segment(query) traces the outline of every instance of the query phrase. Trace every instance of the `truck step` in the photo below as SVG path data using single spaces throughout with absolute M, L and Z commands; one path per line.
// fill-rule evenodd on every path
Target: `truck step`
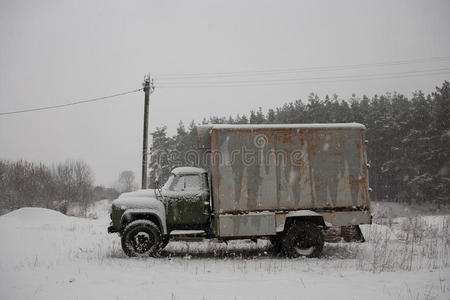
M 170 240 L 173 241 L 200 241 L 204 239 L 206 235 L 206 233 L 202 230 L 175 230 L 170 233 Z

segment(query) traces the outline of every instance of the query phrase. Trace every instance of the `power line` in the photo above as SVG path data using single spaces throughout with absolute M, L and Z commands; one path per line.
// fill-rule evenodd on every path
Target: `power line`
M 359 75 L 334 76 L 320 77 L 289 78 L 270 80 L 261 79 L 261 80 L 220 81 L 174 82 L 170 84 L 156 85 L 159 88 L 205 88 L 228 87 L 267 86 L 302 84 L 342 82 L 349 81 L 358 81 L 384 79 L 404 78 L 424 76 L 446 74 L 450 74 L 450 68 L 440 68 L 436 69 L 420 70 L 413 71 L 386 73 Z M 0 112 L 0 116 L 52 109 L 60 108 L 82 104 L 106 100 L 112 98 L 138 92 L 143 90 L 143 88 L 133 90 L 105 96 L 63 104 L 12 111 L 4 112 Z
M 158 86 L 156 87 L 166 89 L 175 88 L 213 88 L 224 87 L 228 88 L 237 87 L 267 86 L 297 85 L 302 84 L 327 83 L 333 83 L 353 81 L 362 81 L 371 80 L 388 79 L 405 78 L 416 77 L 420 77 L 432 75 L 450 74 L 450 70 L 448 71 L 423 74 L 413 74 L 401 76 L 395 75 L 397 76 L 375 77 L 347 78 L 332 80 L 328 79 L 324 80 L 317 80 L 298 82 L 280 82 L 264 83 L 260 83 L 236 84 L 231 84 L 209 85 L 184 85 L 162 86 Z
M 419 73 L 441 71 L 446 71 L 450 70 L 450 67 L 445 67 L 447 68 L 430 69 L 410 71 L 395 72 L 372 74 L 347 75 L 337 76 L 306 77 L 300 78 L 292 78 L 270 79 L 247 80 L 229 81 L 203 81 L 175 82 L 165 85 L 166 86 L 174 85 L 179 84 L 201 84 L 199 85 L 208 84 L 228 84 L 251 83 L 261 83 L 268 82 L 266 83 L 277 82 L 282 82 L 299 81 L 312 80 L 331 79 L 350 78 L 354 78 L 370 76 L 398 75 L 413 73 Z
M 298 84 L 313 83 L 356 81 L 384 79 L 401 78 L 418 77 L 423 76 L 445 74 L 450 74 L 450 68 L 442 68 L 438 69 L 434 69 L 413 71 L 389 73 L 372 74 L 364 75 L 335 76 L 323 77 L 298 78 L 252 81 L 238 81 L 194 82 L 182 83 L 176 84 L 158 85 L 157 88 L 189 88 L 208 87 L 206 88 L 215 87 L 234 87 L 257 86 L 265 86 L 288 85 Z
M 323 66 L 302 67 L 298 68 L 278 69 L 263 70 L 243 71 L 227 72 L 205 73 L 195 73 L 173 74 L 161 74 L 156 77 L 163 79 L 159 81 L 174 79 L 203 78 L 210 78 L 244 76 L 259 76 L 264 75 L 287 74 L 320 71 L 334 71 L 360 69 L 374 67 L 394 66 L 425 63 L 433 63 L 446 61 L 450 61 L 450 56 L 446 56 L 442 57 L 421 58 L 408 60 L 389 61 L 374 63 L 355 64 L 347 65 Z
M 69 103 L 57 105 L 49 106 L 34 108 L 5 112 L 0 112 L 0 116 L 6 115 L 17 114 L 21 113 L 37 111 L 53 109 L 82 104 L 94 102 L 99 101 L 103 101 L 107 99 L 125 95 L 137 92 L 143 90 L 143 88 L 139 88 L 141 89 L 130 90 L 132 91 L 123 92 L 106 96 L 89 99 L 85 100 L 77 101 Z

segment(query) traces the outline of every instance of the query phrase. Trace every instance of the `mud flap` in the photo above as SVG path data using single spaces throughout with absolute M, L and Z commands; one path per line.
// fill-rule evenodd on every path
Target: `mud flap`
M 358 225 L 351 225 L 349 226 L 341 226 L 341 237 L 343 237 L 346 242 L 365 242 L 365 240 L 360 228 Z
M 325 241 L 329 243 L 333 243 L 340 242 L 343 238 L 345 242 L 365 242 L 365 239 L 363 235 L 359 226 L 357 225 L 352 225 L 348 226 L 334 227 L 327 230 L 325 234 Z

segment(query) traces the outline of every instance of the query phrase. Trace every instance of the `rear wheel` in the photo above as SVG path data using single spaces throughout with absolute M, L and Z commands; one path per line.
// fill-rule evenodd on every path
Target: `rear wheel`
M 279 236 L 277 235 L 273 235 L 275 236 L 270 236 L 269 239 L 272 245 L 275 252 L 281 252 L 282 250 L 281 240 Z
M 132 257 L 137 256 L 141 257 L 153 255 L 157 252 L 161 239 L 161 234 L 159 229 L 153 222 L 146 220 L 138 220 L 134 221 L 127 225 L 122 234 L 121 242 L 123 251 L 129 256 Z
M 316 225 L 312 223 L 308 222 L 295 222 L 291 224 L 291 225 L 283 235 L 281 239 L 281 244 L 283 249 L 287 256 L 292 257 L 297 257 L 301 256 L 310 257 L 318 257 L 322 251 L 324 243 L 324 238 L 322 230 Z

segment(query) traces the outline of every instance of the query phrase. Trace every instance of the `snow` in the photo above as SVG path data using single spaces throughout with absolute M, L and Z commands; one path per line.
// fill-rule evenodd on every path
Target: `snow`
M 0 225 L 5 225 L 5 226 L 14 224 L 17 225 L 29 225 L 27 226 L 35 225 L 39 226 L 40 225 L 53 223 L 64 222 L 68 219 L 65 215 L 57 211 L 43 208 L 25 207 L 26 208 L 21 208 L 11 212 L 4 215 L 0 219 Z
M 119 196 L 119 198 L 130 197 L 144 197 L 142 198 L 151 197 L 155 198 L 155 190 L 153 189 L 143 189 L 135 191 L 131 192 L 127 192 L 123 193 Z
M 440 254 L 448 254 L 448 247 L 432 249 L 437 258 L 428 258 L 426 248 L 422 249 L 413 258 L 411 272 L 397 264 L 397 257 L 379 256 L 383 261 L 376 265 L 375 257 L 386 250 L 396 250 L 404 244 L 401 228 L 410 224 L 410 218 L 401 217 L 391 220 L 393 225 L 374 224 L 361 226 L 368 243 L 348 243 L 326 244 L 322 258 L 312 259 L 287 259 L 274 254 L 268 241 L 260 240 L 256 243 L 248 240 L 231 241 L 227 244 L 211 240 L 199 242 L 171 242 L 160 257 L 140 259 L 127 257 L 122 253 L 119 236 L 107 234 L 106 229 L 109 222 L 107 214 L 108 201 L 102 201 L 92 207 L 88 213 L 98 219 L 86 219 L 66 216 L 51 210 L 35 208 L 23 208 L 0 217 L 0 281 L 1 299 L 298 299 L 299 295 L 304 299 L 450 299 L 450 269 L 448 260 Z M 426 216 L 420 223 L 425 233 L 431 230 L 437 235 L 448 234 L 448 216 Z M 370 269 L 374 267 L 393 266 L 384 271 Z
M 265 129 L 304 129 L 315 128 L 320 129 L 337 128 L 360 129 L 365 129 L 365 125 L 358 123 L 314 123 L 310 124 L 209 124 L 203 126 L 208 126 L 212 129 L 219 129 L 217 130 L 223 129 L 242 130 Z
M 195 174 L 206 173 L 206 170 L 196 167 L 176 167 L 170 172 L 178 175 L 179 174 Z
M 154 193 L 153 195 L 146 197 L 136 197 L 132 196 L 126 197 L 121 197 L 113 201 L 114 205 L 122 209 L 130 208 L 135 209 L 150 209 L 161 210 L 163 209 L 163 205 L 160 201 L 156 199 Z

